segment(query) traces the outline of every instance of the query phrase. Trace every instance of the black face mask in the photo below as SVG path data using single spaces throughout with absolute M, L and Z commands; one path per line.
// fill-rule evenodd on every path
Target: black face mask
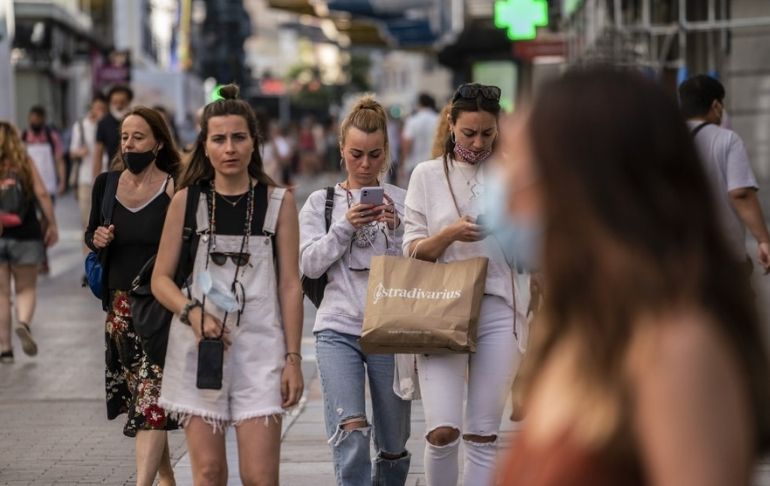
M 30 128 L 32 132 L 37 133 L 39 133 L 43 128 L 43 124 L 41 123 L 36 123 L 34 124 L 30 124 Z
M 140 174 L 156 157 L 155 149 L 143 152 L 124 152 L 122 156 L 127 169 L 134 174 Z

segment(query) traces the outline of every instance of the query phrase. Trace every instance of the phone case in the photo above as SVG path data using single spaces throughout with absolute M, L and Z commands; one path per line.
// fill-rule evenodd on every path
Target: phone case
M 371 204 L 378 205 L 382 204 L 384 197 L 384 190 L 379 187 L 366 187 L 361 190 L 360 202 L 364 204 Z
M 199 342 L 199 346 L 196 387 L 200 389 L 211 389 L 218 390 L 222 388 L 222 380 L 224 345 L 222 339 L 203 339 Z

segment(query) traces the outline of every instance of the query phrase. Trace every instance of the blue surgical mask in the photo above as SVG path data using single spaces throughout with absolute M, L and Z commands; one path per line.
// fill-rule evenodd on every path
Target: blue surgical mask
M 234 294 L 223 286 L 215 282 L 209 271 L 201 271 L 197 277 L 197 283 L 202 293 L 215 305 L 224 312 L 232 313 L 238 311 L 240 307 Z
M 509 191 L 504 182 L 506 178 L 500 174 L 492 172 L 486 178 L 486 185 L 482 200 L 483 216 L 482 226 L 490 237 L 487 241 L 491 244 L 497 244 L 502 250 L 509 265 L 516 268 L 520 272 L 533 272 L 539 268 L 542 248 L 542 230 L 541 223 L 535 218 L 522 218 L 509 215 L 506 210 L 509 195 Z

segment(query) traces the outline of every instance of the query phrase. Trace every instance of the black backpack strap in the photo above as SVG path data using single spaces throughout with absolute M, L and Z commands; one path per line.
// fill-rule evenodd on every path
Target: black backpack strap
M 334 200 L 335 190 L 334 186 L 330 186 L 326 188 L 326 195 L 324 215 L 325 219 L 325 224 L 326 232 L 328 232 L 330 228 L 332 220 L 332 216 L 334 204 Z
M 695 138 L 700 131 L 708 125 L 709 125 L 713 124 L 711 122 L 705 121 L 698 125 L 692 129 L 691 134 L 692 138 Z
M 196 184 L 188 186 L 187 192 L 182 240 L 182 247 L 178 267 L 176 282 L 181 285 L 192 269 L 192 265 L 191 260 L 197 251 L 198 239 L 196 232 L 196 214 L 201 190 L 199 185 Z
M 117 171 L 108 172 L 102 202 L 102 219 L 103 225 L 108 226 L 111 224 L 111 219 L 113 214 L 115 203 L 117 188 L 121 172 Z

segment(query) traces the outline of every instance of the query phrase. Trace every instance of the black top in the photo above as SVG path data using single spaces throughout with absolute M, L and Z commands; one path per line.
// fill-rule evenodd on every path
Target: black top
M 101 251 L 93 246 L 93 236 L 96 228 L 102 225 L 102 202 L 109 173 L 105 172 L 99 175 L 94 182 L 92 193 L 92 202 L 89 223 L 84 236 L 85 243 L 92 250 L 98 253 L 103 267 L 104 290 L 128 290 L 133 279 L 144 264 L 152 255 L 156 254 L 166 213 L 170 200 L 165 190 L 138 212 L 134 214 L 117 201 L 114 206 L 111 223 L 115 225 L 115 238 L 109 246 Z M 109 292 L 104 292 L 103 305 L 106 309 L 109 304 Z
M 107 258 L 107 263 L 109 267 L 108 288 L 112 290 L 129 290 L 132 282 L 142 267 L 157 251 L 170 198 L 165 190 L 137 212 L 129 210 L 118 201 L 116 201 L 112 217 L 112 223 L 115 227 L 115 236 L 110 245 L 110 252 Z
M 96 133 L 96 141 L 102 143 L 108 156 L 108 160 L 111 162 L 118 151 L 120 142 L 120 122 L 108 112 L 98 123 Z
M 41 226 L 37 216 L 36 205 L 36 201 L 34 198 L 28 202 L 28 207 L 24 218 L 21 225 L 13 228 L 4 228 L 0 238 L 4 238 L 22 240 L 42 240 L 43 236 Z
M 243 235 L 244 227 L 247 215 L 247 202 L 248 198 L 247 193 L 241 195 L 229 196 L 215 195 L 216 199 L 216 226 L 215 230 L 216 234 L 225 235 Z M 254 212 L 252 220 L 251 235 L 263 235 L 263 227 L 268 204 L 268 195 L 267 186 L 263 184 L 257 184 L 254 189 Z M 211 189 L 205 188 L 206 193 Z M 233 207 L 232 202 L 237 202 Z M 226 200 L 232 201 L 227 204 Z

